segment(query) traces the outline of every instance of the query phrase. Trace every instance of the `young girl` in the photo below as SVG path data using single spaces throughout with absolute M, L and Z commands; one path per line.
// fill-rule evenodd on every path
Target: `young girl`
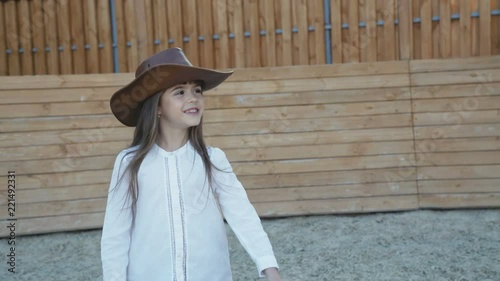
M 232 281 L 227 238 L 222 214 L 256 265 L 259 276 L 272 280 L 281 280 L 272 247 L 255 210 L 248 200 L 245 190 L 233 172 L 224 152 L 217 148 L 205 146 L 202 132 L 202 117 L 205 106 L 203 93 L 217 86 L 230 76 L 233 72 L 222 72 L 203 68 L 193 67 L 179 47 L 162 51 L 145 60 L 137 69 L 135 79 L 112 96 L 110 103 L 112 111 L 116 118 L 125 125 L 135 127 L 134 139 L 131 145 L 119 153 L 115 161 L 107 202 L 101 241 L 101 255 L 104 281 L 163 281 L 167 280 L 186 281 Z

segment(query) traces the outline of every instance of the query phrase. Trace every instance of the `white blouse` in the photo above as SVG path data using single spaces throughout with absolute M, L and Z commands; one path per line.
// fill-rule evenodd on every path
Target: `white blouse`
M 255 263 L 260 277 L 264 277 L 263 270 L 270 267 L 278 267 L 269 239 L 254 208 L 249 201 L 246 192 L 234 173 L 223 151 L 217 148 L 207 147 L 212 163 L 223 171 L 212 168 L 214 193 L 210 192 L 201 158 L 189 141 L 184 146 L 173 152 L 169 152 L 156 145 L 149 151 L 140 167 L 138 174 L 139 192 L 135 225 L 131 228 L 131 201 L 127 194 L 129 178 L 128 172 L 117 187 L 113 188 L 130 160 L 133 153 L 124 157 L 126 152 L 135 150 L 135 147 L 122 150 L 116 158 L 110 184 L 101 240 L 101 255 L 104 281 L 163 281 L 167 280 L 186 281 L 232 281 L 227 238 L 222 213 L 239 240 Z

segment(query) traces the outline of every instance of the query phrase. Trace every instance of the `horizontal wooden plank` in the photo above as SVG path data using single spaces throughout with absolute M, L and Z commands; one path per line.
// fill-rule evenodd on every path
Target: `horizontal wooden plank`
M 331 77 L 356 76 L 408 73 L 408 62 L 394 61 L 392 62 L 363 63 L 357 64 L 333 65 L 318 65 L 310 66 L 306 65 L 296 66 L 269 67 L 257 68 L 244 68 L 234 69 L 234 74 L 226 81 L 231 82 L 261 80 L 272 80 Z M 101 74 L 59 75 L 51 75 L 33 76 L 28 79 L 24 76 L 18 76 L 0 77 L 0 90 L 25 89 L 62 88 L 76 88 L 85 87 L 89 85 L 98 86 L 123 86 L 130 82 L 134 79 L 134 73 L 106 74 Z
M 208 92 L 205 96 L 207 108 L 229 108 L 252 107 L 277 106 L 292 105 L 305 105 L 331 103 L 361 102 L 376 101 L 410 100 L 410 91 L 409 87 L 393 87 L 391 88 L 375 88 L 344 90 L 335 90 L 313 91 L 308 90 L 301 92 L 282 92 L 246 95 L 216 95 L 212 92 Z
M 468 70 L 458 71 L 452 71 L 436 73 L 417 73 L 411 75 L 411 86 L 439 85 L 458 84 L 468 84 L 473 83 L 477 84 L 488 83 L 500 82 L 500 67 L 495 69 Z
M 276 146 L 293 145 L 327 144 L 334 143 L 370 142 L 375 141 L 389 141 L 408 140 L 413 139 L 413 133 L 410 127 L 402 127 L 400 128 L 366 129 L 358 130 L 332 131 L 322 131 L 299 133 L 275 134 L 256 135 L 226 136 L 206 137 L 207 143 L 215 147 L 230 148 L 238 148 L 242 147 L 251 148 Z
M 255 203 L 254 206 L 261 217 L 276 217 L 296 215 L 340 214 L 343 213 L 366 213 L 391 211 L 414 210 L 418 208 L 418 201 L 416 195 L 402 195 L 398 196 L 387 196 L 363 198 L 344 198 L 338 199 L 316 200 L 293 201 L 283 202 Z
M 279 119 L 315 118 L 341 116 L 382 114 L 411 112 L 411 103 L 408 99 L 407 101 L 385 101 L 358 103 L 327 104 L 292 106 L 284 106 L 253 108 L 222 109 L 206 110 L 204 114 L 204 121 L 208 123 L 213 122 L 241 121 Z M 102 101 L 94 102 L 59 103 L 37 104 L 0 105 L 0 118 L 64 116 L 106 114 L 111 112 L 108 102 Z
M 500 95 L 498 96 L 470 97 L 449 98 L 443 99 L 428 99 L 416 100 L 412 102 L 413 108 L 413 112 L 417 113 L 424 112 L 447 112 L 466 111 L 489 110 L 496 110 L 500 108 Z
M 307 65 L 283 66 L 275 67 L 243 68 L 235 69 L 233 74 L 227 81 L 268 80 L 293 79 L 323 77 L 325 77 L 359 76 L 381 74 L 390 74 L 407 73 L 409 68 L 407 63 L 402 61 L 387 61 L 385 62 L 368 63 L 346 64 L 324 65 L 315 65 L 311 66 Z
M 271 174 L 263 175 L 241 176 L 238 177 L 246 189 L 263 188 L 294 187 L 303 186 L 301 187 L 309 186 L 345 184 L 385 183 L 391 186 L 395 186 L 399 182 L 416 180 L 416 168 L 404 166 L 397 168 L 371 169 L 361 170 L 332 171 L 326 172 L 318 172 L 290 174 Z
M 18 89 L 0 90 L 0 96 L 2 97 L 1 104 L 21 104 L 40 103 L 41 100 L 45 103 L 64 102 L 104 101 L 109 101 L 113 93 L 121 88 L 116 86 L 108 87 L 93 87 L 91 84 L 81 88 L 59 88 L 37 89 L 28 89 L 22 88 Z
M 285 188 L 263 189 L 249 189 L 247 192 L 249 198 L 253 203 L 268 202 L 323 199 L 346 198 L 381 196 L 396 195 L 417 194 L 417 188 L 415 180 L 408 182 L 400 182 L 395 185 L 389 185 L 385 183 L 363 184 L 341 185 L 312 186 L 306 187 L 293 187 Z
M 325 103 L 353 102 L 370 101 L 379 101 L 402 100 L 410 99 L 410 93 L 409 84 L 408 87 L 399 87 L 378 89 L 378 88 L 367 89 L 311 91 L 307 90 L 302 92 L 286 92 L 268 93 L 249 95 L 231 95 L 231 93 L 224 93 L 224 95 L 217 95 L 212 91 L 207 92 L 205 96 L 206 108 L 211 109 L 215 108 L 254 107 L 285 105 L 318 104 Z M 117 91 L 120 87 L 88 87 L 82 88 L 29 89 L 7 90 L 0 91 L 1 100 L 0 104 L 38 104 L 41 100 L 45 103 L 68 102 L 109 101 L 113 93 Z
M 16 171 L 16 175 L 36 174 L 53 173 L 93 170 L 106 169 L 112 168 L 116 156 L 99 156 L 85 157 L 75 156 L 77 157 L 68 156 L 68 157 L 52 159 L 36 160 L 22 161 L 0 162 L 0 168 L 5 171 L 10 170 Z
M 316 158 L 342 156 L 371 155 L 386 154 L 413 153 L 413 140 L 407 140 L 405 141 L 375 142 L 359 143 L 336 143 L 320 145 L 311 145 L 306 151 L 302 145 L 298 146 L 256 147 L 245 147 L 225 149 L 221 147 L 231 161 L 251 161 L 274 160 Z M 67 157 L 116 156 L 118 152 L 127 147 L 131 143 L 123 141 L 119 142 L 96 142 L 88 144 L 71 143 L 58 145 L 32 146 L 24 147 L 10 147 L 0 150 L 0 162 L 47 159 L 59 159 Z
M 438 112 L 414 113 L 413 118 L 414 123 L 416 126 L 439 125 L 452 125 L 459 126 L 463 124 L 500 123 L 500 115 L 498 109 L 492 110 L 485 110 L 463 111 L 458 111 L 448 112 L 450 111 Z
M 481 137 L 500 136 L 500 124 L 466 124 L 458 126 L 452 125 L 429 126 L 419 127 L 415 127 L 415 139 L 433 139 L 435 140 L 447 138 L 456 138 L 477 137 Z
M 6 148 L 0 151 L 2 157 L 2 161 L 21 160 L 69 157 L 108 155 L 114 155 L 127 146 L 128 142 L 104 142 L 84 143 L 43 146 L 18 147 Z M 497 137 L 487 137 L 485 138 L 445 139 L 427 140 L 421 140 L 417 141 L 417 152 L 426 153 L 426 152 L 459 151 L 496 150 L 500 149 L 500 143 Z M 315 150 L 322 154 L 321 150 L 327 151 L 338 150 L 333 154 L 326 154 L 332 156 L 364 155 L 387 153 L 395 153 L 408 152 L 410 142 L 403 142 L 405 146 L 393 146 L 393 142 L 385 143 L 376 143 L 329 144 L 321 146 L 319 150 Z M 255 157 L 262 160 L 277 159 L 283 155 L 288 155 L 292 152 L 295 154 L 300 153 L 297 148 L 284 146 L 285 147 L 261 148 L 246 148 L 228 149 L 227 154 L 231 156 L 234 161 L 240 161 L 250 157 L 248 160 L 254 160 L 253 155 L 260 155 Z M 313 151 L 310 157 L 319 157 L 321 156 Z M 274 155 L 270 158 L 264 155 L 270 154 Z M 395 149 L 391 151 L 391 147 Z
M 125 141 L 132 142 L 134 128 L 126 127 L 121 127 L 119 128 L 103 128 L 93 129 L 71 130 L 49 131 L 36 131 L 1 134 L 0 137 L 0 147 L 13 147 L 39 145 L 49 145 L 73 143 L 80 143 L 84 145 L 92 144 L 94 142 Z
M 62 231 L 84 230 L 101 228 L 104 220 L 104 212 L 94 212 L 96 213 L 91 213 L 68 215 L 23 219 L 17 220 L 16 235 L 26 235 L 57 232 Z M 4 227 L 0 229 L 0 237 L 8 237 L 10 233 L 8 228 Z M 4 226 L 6 221 L 0 221 Z
M 426 166 L 440 166 L 463 165 L 479 165 L 496 164 L 500 164 L 500 150 L 496 151 L 483 151 L 461 152 L 451 152 L 429 153 L 419 153 L 417 156 L 417 162 L 416 162 L 419 167 Z
M 14 147 L 8 147 L 0 150 L 0 162 L 18 161 L 25 160 L 50 159 L 81 157 L 115 155 L 115 156 L 122 150 L 126 148 L 131 144 L 127 141 L 105 142 L 94 141 L 96 142 L 80 143 L 70 143 L 55 145 L 34 146 Z
M 407 140 L 405 141 L 375 142 L 357 143 L 346 143 L 318 144 L 305 147 L 303 146 L 285 146 L 248 148 L 244 147 L 228 149 L 223 149 L 226 155 L 231 163 L 251 161 L 283 160 L 290 159 L 325 158 L 329 157 L 350 156 L 363 156 L 389 154 L 398 154 L 413 153 L 413 140 Z
M 71 186 L 89 185 L 98 184 L 109 184 L 112 173 L 112 169 L 108 169 L 104 170 L 99 170 L 81 171 L 60 173 L 40 174 L 23 175 L 21 179 L 23 183 L 16 186 L 16 190 L 40 188 L 47 188 Z M 7 181 L 7 176 L 0 176 L 0 180 Z
M 382 128 L 399 127 L 407 127 L 411 126 L 411 114 L 395 114 L 373 115 L 363 116 L 329 117 L 325 118 L 315 117 L 307 119 L 291 119 L 285 118 L 281 119 L 243 122 L 217 122 L 204 124 L 204 130 L 205 136 L 243 135 L 256 134 L 281 133 L 303 132 L 322 131 L 346 130 L 359 129 Z
M 0 125 L 5 133 L 14 132 L 24 132 L 45 130 L 49 131 L 50 130 L 87 129 L 93 129 L 117 127 L 125 127 L 111 114 L 104 114 L 102 115 L 82 115 L 74 116 L 70 115 L 66 116 L 46 117 L 28 117 L 10 118 L 0 119 Z
M 23 204 L 45 202 L 50 202 L 70 200 L 89 199 L 93 198 L 106 197 L 109 189 L 109 184 L 95 184 L 93 185 L 84 185 L 60 187 L 52 187 L 28 189 L 18 189 L 16 192 L 16 204 Z M 7 205 L 7 190 L 0 190 L 0 206 Z
M 440 166 L 418 167 L 418 180 L 422 180 L 455 179 L 493 179 L 500 178 L 500 165 L 470 165 L 466 166 Z
M 478 70 L 492 68 L 498 68 L 500 64 L 500 56 L 499 55 L 495 56 L 486 56 L 463 58 L 441 59 L 435 59 L 413 60 L 409 61 L 409 69 L 411 73 L 428 72 L 444 71 L 465 70 L 477 69 Z
M 134 77 L 134 73 L 114 74 L 100 73 L 102 74 L 89 74 L 67 75 L 40 75 L 30 76 L 29 79 L 25 76 L 16 76 L 0 77 L 0 90 L 36 89 L 68 88 L 84 88 L 90 85 L 93 87 L 121 87 L 132 81 Z
M 406 163 L 404 166 L 397 168 L 337 171 L 295 174 L 277 174 L 244 176 L 238 175 L 238 177 L 247 189 L 260 188 L 288 187 L 339 184 L 372 183 L 381 182 L 385 182 L 389 183 L 412 180 L 416 180 L 416 171 L 414 167 L 409 167 Z M 48 188 L 85 185 L 104 184 L 109 184 L 112 171 L 111 169 L 97 170 L 76 171 L 59 173 L 22 175 L 22 183 L 16 189 Z M 6 176 L 0 176 L 0 180 L 6 181 Z
M 406 155 L 396 154 L 390 154 L 386 155 L 364 156 L 309 159 L 291 160 L 271 161 L 249 162 L 241 162 L 232 164 L 235 173 L 242 176 L 251 175 L 282 174 L 327 171 L 350 170 L 358 170 L 373 169 L 397 167 L 401 166 L 410 161 L 409 156 L 413 156 L 413 154 Z M 22 173 L 22 168 L 16 173 Z
M 89 101 L 87 102 L 63 103 L 44 103 L 32 104 L 0 105 L 0 118 L 10 118 L 31 117 L 54 116 L 92 115 L 95 114 L 109 114 L 111 111 L 108 101 Z
M 469 193 L 492 192 L 500 192 L 500 179 L 452 179 L 450 180 L 419 180 L 418 183 L 419 194 L 451 193 Z
M 54 216 L 73 214 L 100 212 L 105 210 L 107 198 L 86 199 L 74 200 L 68 200 L 52 202 L 46 202 L 23 204 L 16 204 L 16 218 L 20 219 L 25 218 L 30 218 Z M 3 212 L 0 216 L 0 219 L 5 220 L 9 217 L 7 212 Z
M 411 112 L 411 101 L 381 101 L 379 102 L 347 103 L 343 104 L 324 104 L 318 105 L 288 106 L 257 108 L 228 109 L 210 110 L 205 113 L 204 119 L 207 123 L 212 122 L 242 121 L 263 120 L 286 120 L 293 119 L 314 118 L 329 117 L 370 115 L 381 114 L 386 114 L 407 113 Z
M 312 159 L 302 159 L 249 162 L 238 162 L 233 164 L 233 168 L 236 173 L 240 175 L 249 175 L 287 173 L 294 173 L 320 171 L 349 170 L 360 169 L 371 169 L 402 166 L 405 162 L 410 161 L 408 154 L 385 154 L 383 155 L 340 157 Z M 5 170 L 15 170 L 18 176 L 34 174 L 53 173 L 84 171 L 107 169 L 112 168 L 116 156 L 70 157 L 51 159 L 20 161 L 0 162 L 0 169 Z
M 484 82 L 483 80 L 480 84 L 475 83 L 473 84 L 455 84 L 432 86 L 420 86 L 412 88 L 412 99 L 417 100 L 417 99 L 442 98 L 465 97 L 476 97 L 498 95 L 500 94 L 500 83 L 488 83 L 486 78 Z
M 417 153 L 445 152 L 458 151 L 479 151 L 500 150 L 500 138 L 496 137 L 480 137 L 478 138 L 464 138 L 448 139 L 426 140 L 417 140 L 415 143 Z
M 317 91 L 330 90 L 364 89 L 377 88 L 404 87 L 408 87 L 410 81 L 408 74 L 393 74 L 389 75 L 378 75 L 364 76 L 361 84 L 360 78 L 356 76 L 325 78 L 288 79 L 265 81 L 233 82 L 226 82 L 209 92 L 214 95 L 244 95 L 268 93 L 289 92 Z
M 290 132 L 320 130 L 357 129 L 366 128 L 396 127 L 411 126 L 411 117 L 409 113 L 396 114 L 347 116 L 306 119 L 294 119 L 292 122 L 281 116 L 277 116 L 281 119 L 244 122 L 204 122 L 204 129 L 205 135 L 226 135 L 239 134 L 281 132 Z M 45 130 L 56 131 L 54 130 L 81 129 L 93 129 L 119 127 L 124 127 L 113 115 L 89 115 L 84 116 L 47 117 L 25 118 L 0 119 L 0 125 L 3 129 L 3 133 L 14 132 L 24 132 Z
M 408 86 L 409 82 L 408 74 L 378 74 L 374 75 L 363 76 L 363 83 L 359 84 L 359 76 L 323 77 L 312 76 L 309 78 L 285 78 L 277 80 L 265 80 L 267 79 L 236 81 L 228 80 L 212 91 L 216 94 L 248 94 L 277 92 L 288 91 L 294 92 L 308 90 L 358 89 L 380 87 L 403 87 Z M 86 74 L 83 75 L 32 76 L 34 77 L 28 80 L 22 76 L 9 76 L 8 79 L 0 77 L 0 90 L 36 89 L 71 88 L 79 88 L 91 86 L 94 87 L 121 87 L 131 82 L 134 78 L 126 74 Z
M 412 127 L 398 127 L 396 128 L 366 129 L 338 131 L 321 131 L 280 134 L 246 135 L 232 136 L 215 136 L 206 138 L 207 143 L 213 146 L 227 148 L 252 147 L 318 144 L 360 142 L 377 141 L 387 141 L 406 140 L 413 139 Z M 109 128 L 77 130 L 47 131 L 10 133 L 0 135 L 1 138 L 0 147 L 14 147 L 40 145 L 51 145 L 71 143 L 79 143 L 88 144 L 94 141 L 106 142 L 115 141 L 132 141 L 133 132 L 133 128 Z
M 438 209 L 465 208 L 496 208 L 500 207 L 500 193 L 476 193 L 472 194 L 466 193 L 460 194 L 422 194 L 418 195 L 419 204 L 420 208 L 434 208 Z

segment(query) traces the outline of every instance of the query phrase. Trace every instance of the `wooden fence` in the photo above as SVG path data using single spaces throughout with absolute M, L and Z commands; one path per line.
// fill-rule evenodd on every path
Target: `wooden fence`
M 462 59 L 431 60 L 245 69 L 239 69 L 226 83 L 206 94 L 207 110 L 205 117 L 206 137 L 209 144 L 224 149 L 260 215 L 264 217 L 317 214 L 357 213 L 437 208 L 500 207 L 500 56 Z M 132 74 L 81 75 L 0 77 L 0 156 L 0 180 L 4 183 L 0 193 L 0 222 L 7 223 L 7 171 L 16 171 L 16 201 L 17 235 L 101 227 L 112 168 L 117 153 L 131 142 L 133 130 L 120 124 L 109 111 L 109 99 L 114 91 L 132 79 Z M 1 227 L 0 236 L 8 235 L 7 228 Z
M 194 64 L 210 68 L 257 67 L 296 65 L 310 65 L 330 63 L 366 62 L 496 55 L 500 54 L 500 0 L 356 0 L 329 0 L 325 6 L 323 0 L 129 0 L 88 0 L 84 1 L 54 0 L 0 0 L 0 75 L 108 73 L 115 71 L 115 63 L 120 72 L 132 72 L 143 59 L 160 50 L 170 47 L 182 47 Z

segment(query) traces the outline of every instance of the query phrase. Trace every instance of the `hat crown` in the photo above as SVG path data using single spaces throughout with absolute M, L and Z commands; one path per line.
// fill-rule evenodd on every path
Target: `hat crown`
M 148 70 L 158 65 L 171 64 L 183 65 L 192 66 L 191 62 L 187 58 L 183 52 L 179 47 L 167 49 L 156 54 L 143 61 L 138 67 L 134 76 L 137 77 L 144 73 Z

